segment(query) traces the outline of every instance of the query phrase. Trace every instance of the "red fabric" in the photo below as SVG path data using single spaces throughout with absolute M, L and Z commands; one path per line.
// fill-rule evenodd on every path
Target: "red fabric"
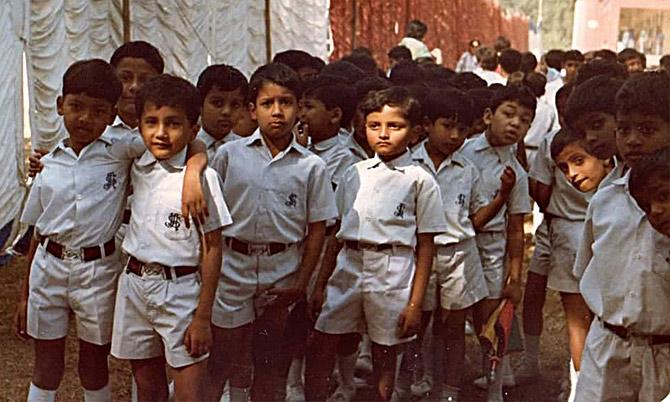
M 443 57 L 443 65 L 453 69 L 459 57 L 467 48 L 469 40 L 476 39 L 487 45 L 492 45 L 498 35 L 503 35 L 510 39 L 513 47 L 521 51 L 526 51 L 528 44 L 528 19 L 520 14 L 509 15 L 493 0 L 339 0 L 330 2 L 330 21 L 334 44 L 333 60 L 348 54 L 355 47 L 364 46 L 370 49 L 380 66 L 386 67 L 388 63 L 387 52 L 403 38 L 406 23 L 413 18 L 421 20 L 428 25 L 428 32 L 424 40 L 429 49 L 441 48 Z M 354 40 L 354 6 L 356 10 L 355 35 Z M 395 32 L 396 23 L 398 32 Z

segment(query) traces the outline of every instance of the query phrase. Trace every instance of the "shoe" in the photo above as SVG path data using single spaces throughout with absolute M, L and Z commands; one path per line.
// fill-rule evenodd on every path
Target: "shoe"
M 420 382 L 415 383 L 410 386 L 411 394 L 415 397 L 419 398 L 424 397 L 431 392 L 433 387 L 431 382 L 424 378 L 419 381 Z
M 466 320 L 465 325 L 465 334 L 469 336 L 474 336 L 475 334 L 475 332 L 473 324 Z
M 473 383 L 477 388 L 484 390 L 488 390 L 488 381 L 486 376 L 481 376 L 474 380 Z M 517 384 L 515 378 L 513 374 L 507 374 L 503 376 L 503 387 L 515 387 Z
M 519 367 L 515 370 L 513 376 L 517 384 L 526 383 L 539 377 L 540 373 L 539 365 L 536 363 L 531 363 L 524 359 Z
M 353 401 L 356 393 L 356 389 L 348 389 L 340 386 L 335 391 L 327 400 L 327 402 L 349 402 Z M 304 402 L 304 397 L 303 400 Z
M 371 358 L 370 356 L 363 355 L 359 355 L 359 356 L 356 362 L 355 370 L 358 374 L 358 372 L 369 374 L 371 374 L 373 370 Z
M 286 395 L 286 402 L 305 402 L 304 387 L 300 384 L 293 385 L 287 386 Z

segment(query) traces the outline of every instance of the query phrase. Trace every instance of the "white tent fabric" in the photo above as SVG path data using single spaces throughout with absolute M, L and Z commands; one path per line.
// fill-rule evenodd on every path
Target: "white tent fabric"
M 23 154 L 22 86 L 22 51 L 27 32 L 26 17 L 27 8 L 23 0 L 12 0 L 0 3 L 0 50 L 3 60 L 0 64 L 0 129 L 0 186 L 0 227 L 3 227 L 19 214 L 25 192 Z
M 194 81 L 205 66 L 212 63 L 232 64 L 248 75 L 257 67 L 266 62 L 266 43 L 265 0 L 130 0 L 131 40 L 145 40 L 153 44 L 161 51 L 166 63 L 166 71 Z M 64 135 L 62 123 L 55 110 L 55 101 L 60 91 L 62 74 L 70 63 L 76 60 L 94 57 L 109 59 L 113 50 L 121 44 L 123 28 L 121 13 L 121 0 L 32 0 L 30 6 L 30 27 L 32 39 L 28 48 L 32 81 L 31 94 L 35 106 L 31 118 L 33 145 L 50 149 Z M 271 0 L 270 7 L 272 53 L 292 48 L 303 49 L 318 57 L 327 58 L 328 14 L 329 0 Z

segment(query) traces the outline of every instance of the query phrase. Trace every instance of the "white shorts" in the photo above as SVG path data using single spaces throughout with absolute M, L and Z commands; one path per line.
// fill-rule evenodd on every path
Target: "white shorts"
M 413 340 L 416 337 L 398 338 L 397 327 L 399 316 L 408 303 L 415 270 L 413 249 L 406 247 L 395 247 L 380 252 L 367 250 L 357 251 L 343 246 L 337 258 L 337 265 L 327 284 L 325 300 L 320 314 L 315 325 L 315 329 L 328 334 L 367 333 L 373 343 L 390 346 Z
M 558 218 L 554 218 L 550 221 L 549 228 L 549 233 L 551 245 L 550 266 L 547 283 L 548 288 L 556 291 L 568 293 L 580 293 L 579 286 L 579 280 L 571 273 L 575 262 L 576 252 L 579 244 L 584 223 L 583 221 L 574 221 Z
M 507 274 L 505 265 L 506 247 L 506 232 L 483 232 L 476 235 L 476 241 L 484 274 L 488 288 L 488 299 L 500 299 L 505 285 L 505 281 Z
M 67 335 L 70 310 L 74 313 L 78 339 L 97 345 L 105 345 L 111 341 L 117 279 L 122 267 L 120 263 L 118 250 L 106 257 L 94 261 L 86 262 L 74 260 L 62 260 L 48 253 L 43 245 L 38 245 L 32 264 L 29 282 L 29 293 L 27 313 L 27 332 L 33 338 L 43 340 L 51 340 L 63 338 Z
M 208 355 L 193 357 L 187 352 L 184 342 L 185 333 L 192 321 L 198 302 L 200 291 L 200 277 L 198 273 L 187 275 L 171 280 L 163 279 L 159 276 L 141 276 L 125 272 L 120 276 L 114 318 L 114 333 L 112 339 L 111 354 L 118 359 L 149 359 L 164 355 L 168 364 L 174 368 L 184 367 L 206 359 Z
M 604 327 L 602 322 L 596 318 L 592 323 L 586 339 L 576 391 L 575 402 L 612 401 L 661 401 L 670 391 L 670 344 L 656 345 L 650 345 L 645 339 L 633 337 L 628 340 L 624 340 Z
M 250 323 L 263 313 L 263 305 L 267 303 L 265 292 L 274 287 L 279 288 L 292 285 L 302 257 L 302 247 L 298 244 L 294 244 L 284 251 L 270 256 L 264 255 L 255 255 L 249 256 L 235 251 L 225 246 L 223 263 L 212 314 L 212 323 L 216 326 L 222 328 L 237 328 Z
M 529 264 L 529 271 L 541 276 L 548 276 L 550 271 L 551 247 L 547 219 L 545 218 L 538 227 L 535 233 L 535 244 L 534 251 Z
M 488 288 L 481 264 L 475 239 L 471 238 L 452 245 L 436 246 L 430 278 L 423 304 L 423 311 L 433 311 L 438 299 L 442 308 L 448 310 L 461 310 L 469 307 L 488 296 Z M 435 296 L 439 285 L 439 294 Z

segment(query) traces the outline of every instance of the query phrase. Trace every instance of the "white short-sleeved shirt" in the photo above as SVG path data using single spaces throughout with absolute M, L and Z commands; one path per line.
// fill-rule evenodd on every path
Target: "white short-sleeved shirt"
M 405 37 L 400 41 L 399 45 L 403 46 L 409 49 L 411 53 L 413 61 L 419 58 L 432 57 L 432 56 L 426 44 L 422 41 L 415 38 L 409 37 Z
M 328 173 L 334 189 L 338 186 L 346 170 L 358 160 L 347 147 L 342 144 L 341 139 L 337 136 L 333 137 L 312 145 L 310 149 L 326 163 Z
M 335 218 L 337 214 L 332 187 L 325 163 L 317 156 L 293 140 L 289 146 L 273 158 L 258 129 L 252 136 L 224 144 L 219 149 L 211 165 L 220 175 L 223 181 L 223 192 L 233 219 L 233 224 L 224 229 L 224 235 L 248 242 L 255 243 L 277 242 L 282 243 L 294 243 L 302 241 L 306 234 L 308 224 Z
M 344 145 L 353 155 L 356 161 L 360 161 L 364 160 L 369 159 L 369 157 L 363 148 L 355 139 L 353 134 L 346 137 L 339 137 Z
M 129 135 L 134 136 L 140 136 L 138 128 L 132 128 L 122 121 L 118 115 L 117 115 L 112 125 L 108 126 L 104 132 L 103 132 L 102 136 L 114 142 Z
M 216 152 L 221 145 L 225 143 L 243 138 L 232 131 L 225 135 L 222 139 L 218 140 L 213 137 L 203 129 L 201 128 L 196 138 L 204 143 L 206 147 L 207 156 L 210 163 L 214 158 Z
M 53 241 L 72 248 L 87 247 L 102 244 L 113 238 L 121 222 L 121 214 L 126 201 L 130 168 L 135 157 L 139 157 L 146 149 L 141 138 L 127 136 L 112 142 L 108 137 L 102 136 L 81 150 L 79 156 L 67 145 L 69 139 L 62 140 L 51 153 L 42 158 L 44 168 L 34 180 L 21 220 L 25 224 L 34 225 L 38 234 L 49 237 Z
M 474 70 L 473 73 L 477 75 L 481 78 L 485 80 L 488 86 L 493 84 L 497 84 L 506 85 L 508 80 L 500 74 L 495 71 L 485 70 L 480 67 Z
M 585 193 L 578 190 L 569 182 L 565 175 L 556 165 L 551 156 L 550 145 L 557 132 L 553 132 L 546 138 L 541 143 L 535 158 L 530 165 L 529 177 L 541 183 L 552 187 L 552 191 L 546 212 L 557 217 L 573 221 L 579 221 L 584 220 L 588 204 L 595 191 Z
M 501 232 L 506 230 L 506 214 L 524 214 L 532 212 L 528 186 L 528 175 L 516 158 L 515 152 L 516 144 L 498 147 L 493 147 L 489 144 L 486 134 L 467 140 L 461 149 L 461 153 L 477 167 L 480 177 L 480 183 L 485 199 L 493 200 L 499 191 L 501 186 L 500 178 L 506 166 L 512 167 L 516 175 L 516 182 L 505 205 L 501 208 L 497 215 L 493 218 L 482 228 L 480 232 Z
M 489 202 L 481 191 L 479 183 L 479 173 L 473 164 L 457 151 L 444 160 L 436 170 L 423 143 L 413 154 L 413 159 L 436 179 L 440 189 L 447 229 L 444 233 L 435 236 L 434 241 L 435 245 L 444 245 L 456 243 L 468 239 L 474 238 L 476 234 L 470 216 Z
M 527 149 L 537 149 L 541 143 L 552 131 L 555 125 L 556 116 L 553 108 L 542 99 L 538 99 L 536 109 L 535 116 L 525 137 L 524 138 L 524 143 Z
M 201 235 L 211 232 L 231 223 L 231 219 L 221 190 L 220 179 L 214 170 L 210 168 L 205 169 L 202 176 L 202 184 L 209 214 L 199 230 L 192 221 L 187 229 L 181 213 L 181 202 L 187 149 L 185 148 L 167 160 L 158 161 L 148 150 L 134 163 L 131 173 L 134 191 L 131 220 L 122 246 L 125 252 L 146 263 L 157 263 L 169 266 L 199 266 L 201 251 L 200 247 Z
M 598 186 L 597 191 L 610 185 L 615 181 L 623 177 L 626 171 L 626 167 L 624 163 L 620 161 L 615 157 L 613 159 L 614 163 L 614 167 L 603 179 Z
M 643 334 L 670 334 L 670 258 L 670 238 L 662 235 L 651 227 L 645 215 L 628 191 L 628 174 L 604 188 L 597 191 L 589 206 L 573 272 L 580 280 L 580 291 L 591 311 L 607 323 L 626 327 Z
M 388 162 L 381 161 L 378 156 L 359 162 L 351 167 L 346 173 L 343 181 L 337 189 L 336 195 L 341 224 L 337 237 L 341 241 L 349 240 L 375 244 L 388 244 L 415 247 L 417 233 L 442 233 L 447 230 L 439 188 L 434 178 L 413 160 L 409 151 L 402 155 Z

